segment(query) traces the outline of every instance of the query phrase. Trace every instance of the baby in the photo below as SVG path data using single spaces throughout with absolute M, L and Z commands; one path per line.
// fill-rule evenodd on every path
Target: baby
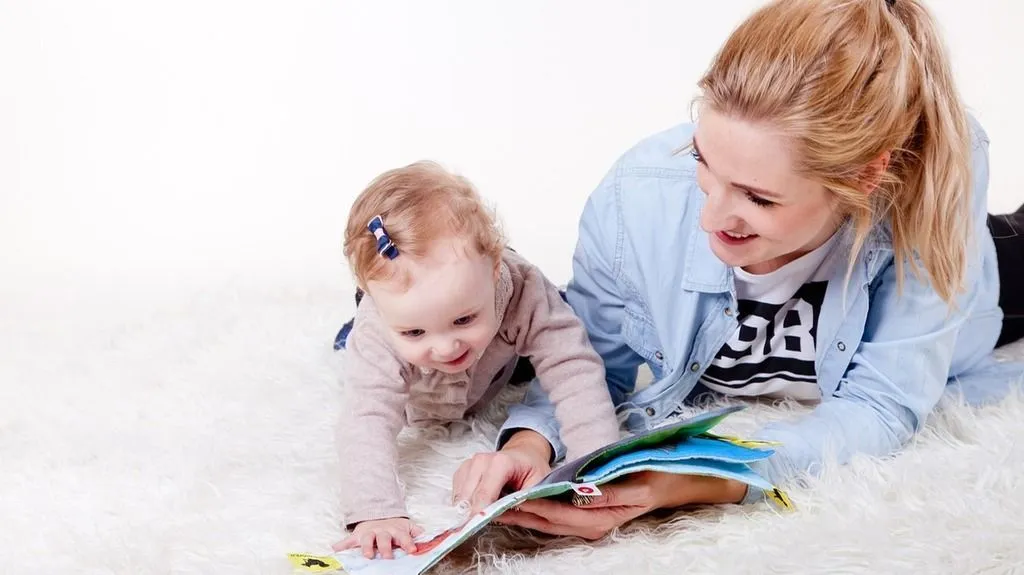
M 508 381 L 519 357 L 528 357 L 555 408 L 570 460 L 619 439 L 618 424 L 607 388 L 602 360 L 591 347 L 585 329 L 554 287 L 537 268 L 506 247 L 497 225 L 470 182 L 432 163 L 421 162 L 380 174 L 358 198 L 350 212 L 343 251 L 364 294 L 346 345 L 346 383 L 353 406 L 339 428 L 339 449 L 343 472 L 342 497 L 346 526 L 354 530 L 336 549 L 360 546 L 369 558 L 379 549 L 383 557 L 392 557 L 392 545 L 411 551 L 418 528 L 409 520 L 397 476 L 396 436 L 404 425 L 420 426 L 458 420 L 486 405 Z

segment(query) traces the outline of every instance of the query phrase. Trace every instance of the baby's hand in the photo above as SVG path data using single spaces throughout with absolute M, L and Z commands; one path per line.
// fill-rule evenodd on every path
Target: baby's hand
M 393 559 L 392 547 L 398 546 L 410 554 L 414 552 L 416 547 L 412 540 L 422 533 L 422 529 L 407 518 L 398 517 L 371 521 L 364 521 L 357 524 L 350 536 L 331 547 L 336 551 L 357 547 L 361 547 L 365 557 L 369 559 L 374 558 L 376 546 L 384 559 Z

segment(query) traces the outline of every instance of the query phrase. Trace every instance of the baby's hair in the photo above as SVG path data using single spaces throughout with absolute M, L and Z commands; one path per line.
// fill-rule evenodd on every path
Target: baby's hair
M 409 165 L 387 171 L 375 178 L 355 201 L 349 215 L 344 241 L 344 254 L 359 285 L 364 289 L 369 281 L 391 279 L 402 259 L 424 257 L 433 241 L 451 237 L 464 239 L 470 247 L 497 264 L 506 244 L 493 212 L 484 203 L 476 189 L 466 178 L 450 172 L 435 162 L 420 161 Z M 368 228 L 369 222 L 377 215 L 382 216 L 385 232 L 398 251 L 398 256 L 392 260 L 378 252 L 377 238 Z

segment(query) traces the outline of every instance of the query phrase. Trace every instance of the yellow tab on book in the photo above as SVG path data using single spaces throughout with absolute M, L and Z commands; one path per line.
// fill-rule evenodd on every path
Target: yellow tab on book
M 327 556 L 317 556 L 305 554 L 292 553 L 287 556 L 289 560 L 295 568 L 302 571 L 314 573 L 320 573 L 336 571 L 343 573 L 341 564 L 337 559 Z
M 795 507 L 787 494 L 778 488 L 774 488 L 769 491 L 764 491 L 770 501 L 778 507 L 786 511 L 794 511 Z
M 734 436 L 726 436 L 712 435 L 716 438 L 738 446 L 757 449 L 760 448 L 778 446 L 782 444 L 780 442 L 763 440 L 742 439 Z

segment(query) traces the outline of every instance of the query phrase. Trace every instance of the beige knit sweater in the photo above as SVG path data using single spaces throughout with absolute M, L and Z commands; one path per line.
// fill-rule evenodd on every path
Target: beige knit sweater
M 362 298 L 345 354 L 345 382 L 350 410 L 339 423 L 338 443 L 342 474 L 342 504 L 347 526 L 363 521 L 394 517 L 408 517 L 397 475 L 396 437 L 404 425 L 421 426 L 458 420 L 486 404 L 508 381 L 519 356 L 529 357 L 540 381 L 552 401 L 569 460 L 618 440 L 618 424 L 606 385 L 603 363 L 590 344 L 584 327 L 556 289 L 537 268 L 511 250 L 506 250 L 502 260 L 495 304 L 499 326 L 497 334 L 478 361 L 464 372 L 452 374 L 422 369 L 405 362 L 394 352 L 371 297 Z

